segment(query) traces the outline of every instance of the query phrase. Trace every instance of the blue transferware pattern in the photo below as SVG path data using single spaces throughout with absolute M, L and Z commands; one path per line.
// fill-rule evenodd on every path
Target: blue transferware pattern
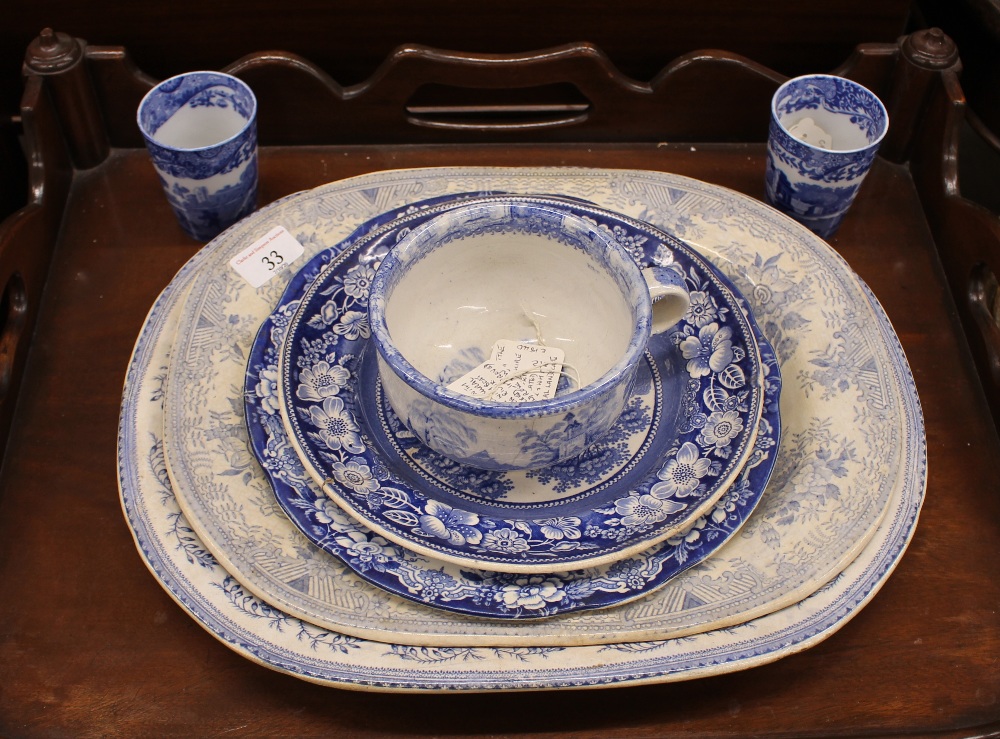
M 361 414 L 377 444 L 392 458 L 402 461 L 420 474 L 418 480 L 428 480 L 474 502 L 485 499 L 493 502 L 508 501 L 515 504 L 533 501 L 563 499 L 585 495 L 596 486 L 614 480 L 635 465 L 636 459 L 651 449 L 663 424 L 664 397 L 676 398 L 683 389 L 674 382 L 675 376 L 665 376 L 652 355 L 644 355 L 624 411 L 609 431 L 583 453 L 569 460 L 520 474 L 480 469 L 461 464 L 430 449 L 408 431 L 386 400 L 373 357 L 374 351 L 366 346 L 359 369 L 359 385 L 374 388 L 372 395 L 360 397 Z
M 613 235 L 566 210 L 517 196 L 507 196 L 443 211 L 438 218 L 417 225 L 385 254 L 366 299 L 382 394 L 409 430 L 427 446 L 463 466 L 495 471 L 544 468 L 571 460 L 607 434 L 623 412 L 650 334 L 652 319 L 649 289 L 633 257 L 613 239 Z M 611 366 L 582 386 L 549 399 L 522 403 L 497 403 L 459 393 L 449 394 L 447 387 L 486 358 L 484 348 L 456 348 L 457 356 L 438 376 L 427 377 L 415 368 L 388 335 L 387 302 L 411 265 L 427 256 L 427 248 L 473 239 L 484 245 L 483 236 L 506 239 L 513 247 L 525 236 L 563 245 L 589 254 L 632 306 L 631 324 L 620 331 L 629 340 Z M 562 282 L 576 278 L 562 273 Z M 582 304 L 571 310 L 587 310 Z
M 211 72 L 196 72 L 176 76 L 164 81 L 148 93 L 138 108 L 137 119 L 149 153 L 171 206 L 185 231 L 195 239 L 206 241 L 250 213 L 256 207 L 258 180 L 257 154 L 256 97 L 245 83 L 229 75 Z M 191 149 L 180 148 L 164 145 L 156 139 L 156 133 L 167 120 L 185 109 L 209 107 L 235 110 L 247 123 L 243 129 L 228 139 L 215 145 Z
M 874 597 L 902 557 L 915 529 L 926 481 L 926 448 L 918 399 L 902 350 L 883 311 L 842 260 L 826 246 L 755 201 L 723 189 L 668 174 L 598 170 L 547 170 L 447 169 L 370 175 L 327 187 L 320 194 L 332 214 L 350 213 L 348 227 L 362 219 L 354 209 L 395 207 L 382 199 L 396 186 L 418 184 L 412 198 L 448 188 L 440 186 L 514 188 L 520 186 L 582 195 L 619 210 L 636 210 L 698 242 L 728 267 L 776 343 L 783 367 L 793 368 L 784 381 L 793 427 L 801 427 L 805 386 L 814 398 L 857 391 L 860 405 L 851 404 L 856 426 L 871 431 L 879 407 L 900 423 L 892 439 L 903 455 L 880 477 L 890 488 L 886 518 L 857 557 L 825 587 L 801 591 L 795 606 L 679 638 L 651 636 L 592 646 L 552 646 L 559 634 L 571 629 L 575 618 L 528 622 L 532 633 L 546 634 L 545 624 L 555 623 L 560 630 L 532 646 L 447 646 L 440 636 L 407 645 L 392 636 L 408 629 L 398 609 L 386 612 L 384 599 L 356 603 L 394 626 L 378 640 L 348 635 L 343 629 L 317 626 L 275 606 L 276 601 L 303 610 L 277 593 L 264 601 L 247 588 L 256 570 L 248 568 L 238 581 L 209 551 L 197 531 L 208 531 L 183 514 L 165 464 L 163 377 L 178 367 L 169 355 L 187 353 L 186 298 L 216 259 L 225 262 L 249 232 L 204 249 L 180 272 L 153 307 L 138 340 L 126 380 L 119 434 L 119 478 L 122 507 L 141 556 L 156 579 L 185 611 L 225 646 L 255 662 L 312 682 L 345 688 L 385 691 L 457 692 L 598 687 L 684 680 L 756 667 L 810 647 L 834 634 Z M 808 566 L 796 553 L 816 542 L 776 518 L 832 521 L 813 498 L 792 492 L 784 477 L 792 470 L 777 470 L 762 507 L 747 524 L 772 521 L 773 527 L 759 527 L 788 573 Z M 691 586 L 675 592 L 693 593 L 717 581 L 725 587 L 709 596 L 716 610 L 742 580 L 742 562 L 758 570 L 769 565 L 752 552 L 755 534 L 745 526 L 738 538 L 700 567 L 677 578 Z M 870 329 L 879 345 L 865 381 L 853 371 L 855 351 L 837 352 L 838 342 L 821 339 L 828 328 L 801 309 L 812 290 L 809 274 L 824 286 L 824 301 L 836 317 L 854 315 L 862 335 Z M 843 477 L 815 474 L 828 492 L 835 484 L 846 501 L 855 471 L 848 466 Z M 631 605 L 605 612 L 617 617 L 604 628 L 615 633 L 630 623 Z M 819 473 L 815 446 L 792 450 Z M 290 214 L 283 210 L 262 215 L 261 232 Z M 283 570 L 309 571 L 309 560 L 277 562 Z M 838 528 L 833 542 L 856 541 L 859 534 Z M 671 585 L 639 604 L 675 595 Z M 230 470 L 245 469 L 234 453 Z M 797 360 L 814 355 L 819 364 Z M 757 603 L 744 613 L 761 613 Z M 226 311 L 216 317 L 229 326 Z M 248 346 L 258 325 L 246 337 Z
M 834 233 L 851 205 L 864 178 L 871 166 L 888 126 L 887 113 L 881 101 L 870 91 L 846 79 L 828 75 L 812 75 L 791 80 L 777 90 L 773 101 L 768 143 L 768 158 L 765 177 L 768 202 L 826 238 Z M 846 117 L 861 130 L 868 142 L 866 147 L 848 151 L 828 150 L 810 146 L 789 134 L 782 122 L 793 113 L 820 109 Z
M 570 572 L 523 575 L 478 571 L 427 558 L 392 544 L 347 516 L 309 479 L 277 416 L 273 390 L 280 342 L 307 286 L 342 249 L 363 247 L 372 241 L 395 240 L 399 233 L 430 217 L 424 216 L 379 228 L 378 221 L 368 223 L 341 244 L 316 256 L 292 279 L 273 314 L 262 325 L 250 353 L 244 396 L 251 444 L 283 510 L 310 541 L 339 558 L 364 579 L 402 597 L 469 615 L 497 618 L 533 618 L 618 605 L 649 593 L 714 552 L 737 531 L 758 503 L 774 465 L 779 431 L 778 403 L 780 376 L 772 349 L 760 333 L 755 333 L 766 373 L 765 410 L 753 451 L 736 481 L 709 514 L 698 519 L 689 529 L 647 551 L 609 565 Z M 364 419 L 391 429 L 390 435 L 407 437 L 405 452 L 384 436 L 379 445 L 385 465 L 397 468 L 415 464 L 429 476 L 451 483 L 470 477 L 493 494 L 505 494 L 514 485 L 509 476 L 462 468 L 428 449 L 407 434 L 388 406 L 360 388 L 376 388 L 378 379 L 370 361 L 357 375 L 325 366 L 324 371 L 338 376 L 341 383 L 309 383 L 309 394 L 321 399 L 320 388 L 337 385 L 339 395 L 360 397 L 368 412 L 361 414 L 362 438 L 372 434 L 364 428 Z M 631 460 L 617 460 L 616 455 L 627 456 L 627 444 L 619 437 L 638 424 L 647 436 L 652 419 L 641 393 L 634 396 L 636 408 L 619 424 L 620 430 L 601 443 L 590 464 L 564 465 L 542 471 L 545 476 L 561 476 L 557 488 L 596 482 L 608 475 L 600 470 L 612 458 L 616 467 Z M 626 238 L 658 238 L 647 226 L 645 235 L 631 224 L 608 213 L 602 215 L 603 224 Z M 354 475 L 355 485 L 374 485 L 370 467 L 356 463 L 342 471 Z M 579 523 L 550 521 L 549 526 L 564 537 L 579 536 Z M 420 210 L 441 202 L 441 198 L 413 205 Z M 715 276 L 736 292 L 727 279 L 717 271 Z M 647 375 L 640 384 L 654 386 L 653 378 Z M 649 449 L 643 444 L 638 455 Z
M 760 357 L 749 316 L 738 305 L 733 294 L 700 256 L 669 235 L 582 204 L 560 203 L 560 207 L 588 219 L 626 243 L 638 263 L 677 270 L 697 299 L 692 310 L 671 330 L 650 339 L 644 382 L 637 382 L 642 397 L 652 384 L 662 391 L 651 405 L 635 402 L 608 438 L 578 457 L 537 472 L 488 472 L 463 466 L 424 449 L 393 415 L 369 403 L 374 393 L 356 396 L 340 391 L 359 373 L 361 386 L 374 388 L 377 372 L 362 359 L 369 334 L 366 312 L 367 287 L 382 256 L 400 236 L 450 205 L 418 212 L 374 240 L 351 245 L 314 280 L 294 307 L 277 368 L 276 399 L 266 398 L 265 405 L 278 405 L 290 439 L 310 475 L 347 513 L 392 542 L 427 556 L 491 571 L 547 573 L 560 569 L 592 566 L 632 555 L 680 533 L 708 511 L 731 484 L 750 455 L 763 404 Z M 463 438 L 458 428 L 440 430 L 458 443 Z M 525 198 L 544 204 L 559 201 Z
M 736 195 L 685 179 L 636 171 L 518 170 L 458 170 L 381 173 L 373 187 L 367 178 L 336 183 L 289 198 L 219 237 L 204 267 L 194 274 L 176 338 L 179 361 L 168 364 L 162 442 L 175 497 L 194 531 L 226 570 L 250 592 L 285 611 L 338 633 L 399 643 L 442 646 L 499 645 L 572 645 L 668 638 L 718 628 L 790 605 L 842 570 L 874 534 L 901 479 L 910 479 L 913 445 L 902 445 L 900 383 L 882 370 L 893 366 L 852 274 L 802 244 L 811 235 L 754 201 L 742 208 Z M 734 540 L 691 570 L 680 574 L 652 594 L 623 606 L 545 619 L 482 619 L 415 604 L 367 584 L 339 560 L 311 545 L 282 511 L 248 444 L 242 396 L 248 348 L 295 272 L 289 269 L 255 289 L 228 266 L 232 257 L 279 223 L 296 236 L 310 256 L 348 237 L 358 223 L 421 198 L 479 188 L 521 192 L 552 190 L 585 198 L 680 234 L 733 276 L 782 360 L 782 446 L 767 494 Z

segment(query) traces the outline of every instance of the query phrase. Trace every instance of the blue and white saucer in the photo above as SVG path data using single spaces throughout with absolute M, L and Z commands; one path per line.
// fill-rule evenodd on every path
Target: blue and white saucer
M 308 285 L 302 298 L 277 319 L 288 327 L 278 359 L 276 401 L 290 441 L 309 474 L 346 512 L 387 539 L 413 551 L 469 567 L 507 572 L 540 573 L 593 566 L 625 558 L 679 534 L 705 514 L 734 482 L 749 457 L 763 407 L 763 371 L 750 316 L 705 260 L 675 239 L 652 228 L 582 204 L 538 196 L 537 201 L 571 211 L 610 231 L 642 263 L 676 270 L 686 279 L 692 298 L 689 312 L 674 328 L 651 339 L 646 357 L 649 373 L 615 431 L 575 460 L 538 471 L 492 473 L 468 469 L 425 449 L 385 409 L 371 403 L 377 392 L 376 374 L 362 361 L 369 334 L 366 308 L 368 287 L 381 258 L 402 234 L 450 206 L 442 205 L 415 212 L 384 233 L 347 248 Z M 372 392 L 343 392 L 355 376 Z
M 382 256 L 405 232 L 455 203 L 421 208 L 352 242 L 328 267 L 309 266 L 297 276 L 271 321 L 271 342 L 283 348 L 277 373 L 269 366 L 249 378 L 265 410 L 282 416 L 287 434 L 281 441 L 295 451 L 313 480 L 353 518 L 405 550 L 483 570 L 542 574 L 609 563 L 637 554 L 654 544 L 681 535 L 710 510 L 736 480 L 751 454 L 763 406 L 763 370 L 751 317 L 711 266 L 678 242 L 647 225 L 584 204 L 552 198 L 536 198 L 592 220 L 631 248 L 637 258 L 679 270 L 692 291 L 692 309 L 675 331 L 652 342 L 631 403 L 614 432 L 574 462 L 531 472 L 486 472 L 463 467 L 426 449 L 401 425 L 381 398 L 372 357 L 365 352 L 368 330 L 364 312 L 367 282 Z M 273 465 L 288 452 L 275 438 L 260 454 Z
M 344 242 L 316 256 L 289 284 L 275 312 L 263 323 L 250 352 L 245 397 L 251 445 L 271 483 L 280 506 L 310 541 L 344 562 L 366 580 L 404 598 L 469 615 L 497 618 L 533 618 L 623 604 L 655 590 L 680 572 L 702 561 L 732 536 L 755 508 L 774 466 L 779 434 L 778 399 L 781 382 L 774 352 L 760 331 L 755 332 L 766 376 L 764 408 L 753 452 L 733 485 L 708 513 L 698 519 L 689 529 L 630 558 L 595 567 L 567 572 L 529 575 L 470 570 L 442 560 L 430 558 L 390 542 L 348 516 L 316 486 L 302 466 L 274 409 L 271 386 L 288 315 L 321 269 L 341 251 L 387 236 L 398 237 L 399 222 L 380 232 L 370 222 Z M 347 379 L 343 394 L 354 396 L 363 409 L 360 418 L 361 434 L 382 456 L 383 464 L 395 469 L 410 469 L 416 464 L 428 475 L 437 455 L 409 438 L 379 393 L 359 391 L 379 386 L 367 346 L 358 372 Z M 662 394 L 654 380 L 652 362 L 647 362 L 634 405 L 646 407 L 646 398 Z M 406 446 L 392 442 L 392 435 L 408 438 Z M 625 429 L 617 429 L 613 436 L 625 436 Z M 485 474 L 470 469 L 467 474 Z M 622 426 L 635 423 L 624 419 Z

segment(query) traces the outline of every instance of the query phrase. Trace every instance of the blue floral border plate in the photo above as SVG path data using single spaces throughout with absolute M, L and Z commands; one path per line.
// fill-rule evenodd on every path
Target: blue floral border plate
M 626 558 L 679 534 L 708 512 L 733 483 L 751 455 L 763 405 L 763 369 L 750 315 L 706 260 L 676 239 L 649 226 L 580 202 L 537 195 L 526 199 L 567 210 L 608 230 L 644 266 L 651 264 L 680 272 L 693 297 L 688 313 L 673 329 L 651 339 L 646 355 L 647 370 L 614 430 L 576 459 L 538 471 L 488 472 L 460 465 L 421 446 L 381 400 L 373 358 L 365 351 L 370 333 L 367 321 L 367 290 L 382 257 L 404 233 L 454 205 L 446 203 L 412 212 L 388 230 L 345 248 L 275 320 L 285 331 L 277 365 L 276 399 L 289 440 L 314 481 L 350 515 L 385 538 L 411 551 L 468 567 L 505 572 L 545 574 L 558 570 L 591 567 Z
M 793 655 L 832 636 L 875 598 L 907 550 L 919 518 L 926 485 L 926 440 L 919 398 L 904 353 L 884 311 L 843 259 L 819 238 L 748 196 L 676 175 L 635 170 L 443 168 L 376 173 L 334 183 L 253 216 L 197 253 L 156 301 L 141 331 L 126 375 L 118 442 L 118 476 L 123 512 L 143 563 L 180 608 L 229 650 L 270 669 L 321 685 L 369 691 L 456 692 L 610 687 L 686 680 L 743 670 Z M 278 222 L 287 225 L 314 253 L 347 236 L 357 224 L 397 204 L 432 194 L 480 189 L 538 192 L 540 188 L 581 196 L 680 233 L 713 256 L 745 294 L 782 363 L 782 452 L 762 504 L 725 548 L 643 600 L 626 606 L 553 619 L 501 622 L 527 630 L 532 642 L 505 640 L 502 633 L 459 645 L 440 630 L 416 636 L 413 607 L 339 567 L 318 578 L 317 548 L 281 537 L 284 529 L 302 539 L 274 501 L 265 478 L 233 451 L 244 425 L 241 392 L 247 354 L 233 347 L 236 315 L 239 347 L 247 347 L 286 286 L 283 280 L 260 292 L 259 307 L 236 275 L 220 290 L 231 257 Z M 174 420 L 169 387 L 185 391 L 176 401 L 214 415 L 206 431 L 190 440 L 198 466 L 178 477 L 168 474 L 165 432 Z M 679 615 L 699 631 L 670 629 L 674 618 L 659 619 L 654 631 L 641 631 L 648 604 L 699 591 L 711 608 L 684 603 Z M 211 518 L 221 514 L 248 526 L 225 541 L 238 549 L 215 559 Z M 230 366 L 218 393 L 191 391 L 183 373 Z M 181 497 L 195 474 L 212 485 L 212 508 L 200 508 Z M 574 626 L 583 621 L 609 639 L 584 643 Z M 858 525 L 844 519 L 868 500 L 876 508 Z M 319 615 L 341 605 L 341 627 Z M 333 231 L 342 235 L 321 245 L 308 239 Z M 205 313 L 190 302 L 204 288 Z M 779 593 L 764 580 L 773 574 L 783 582 Z M 373 629 L 352 629 L 368 616 Z M 865 450 L 866 439 L 888 440 Z M 280 567 L 281 579 L 262 580 Z
M 251 448 L 269 479 L 280 507 L 311 542 L 342 560 L 362 578 L 403 598 L 468 615 L 496 618 L 531 618 L 619 605 L 652 592 L 674 576 L 703 560 L 731 538 L 757 506 L 774 466 L 780 427 L 778 408 L 780 376 L 772 347 L 753 324 L 766 378 L 764 414 L 760 421 L 754 450 L 737 479 L 712 510 L 685 531 L 630 558 L 599 566 L 570 572 L 523 575 L 466 569 L 447 562 L 427 557 L 391 543 L 348 516 L 314 484 L 292 447 L 273 401 L 279 349 L 289 320 L 308 286 L 340 252 L 394 240 L 414 223 L 409 217 L 387 223 L 383 216 L 369 221 L 341 243 L 316 255 L 290 282 L 275 311 L 262 325 L 250 350 L 244 395 Z M 361 416 L 396 434 L 403 433 L 388 406 L 372 395 Z M 377 378 L 369 360 L 361 363 L 361 371 L 347 380 L 347 390 L 358 396 L 358 387 L 376 387 Z M 646 238 L 636 231 L 636 223 L 608 214 L 604 216 L 617 233 Z M 417 210 L 469 200 L 473 193 L 413 203 Z M 438 456 L 411 440 L 405 453 L 425 458 Z M 637 385 L 648 388 L 655 384 L 652 363 L 643 367 L 644 376 Z M 639 408 L 648 391 L 635 393 L 633 408 Z M 713 267 L 718 278 L 738 296 L 736 288 Z M 621 424 L 652 416 L 643 410 Z M 354 468 L 364 476 L 372 474 L 367 465 Z M 407 463 L 397 455 L 389 460 L 398 466 Z M 379 447 L 397 449 L 385 439 Z

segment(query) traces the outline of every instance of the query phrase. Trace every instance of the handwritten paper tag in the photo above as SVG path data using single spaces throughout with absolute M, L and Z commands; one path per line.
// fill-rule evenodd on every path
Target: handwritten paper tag
M 304 253 L 304 247 L 282 226 L 276 226 L 264 236 L 244 249 L 230 260 L 230 266 L 255 288 L 261 287 L 277 274 L 283 271 Z
M 565 352 L 561 349 L 507 340 L 500 340 L 494 344 L 490 357 L 471 371 L 448 386 L 450 390 L 474 397 L 500 402 L 526 402 L 554 398 L 562 371 Z

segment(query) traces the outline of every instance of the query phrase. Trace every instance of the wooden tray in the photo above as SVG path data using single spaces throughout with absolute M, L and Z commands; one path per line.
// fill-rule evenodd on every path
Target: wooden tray
M 184 237 L 168 207 L 133 123 L 136 103 L 153 81 L 132 67 L 125 51 L 53 35 L 34 42 L 22 106 L 25 148 L 31 167 L 31 203 L 0 226 L 0 282 L 5 288 L 0 339 L 2 419 L 10 429 L 0 487 L 0 664 L 8 667 L 0 687 L 0 733 L 11 735 L 161 734 L 496 735 L 665 736 L 683 734 L 756 736 L 901 735 L 967 736 L 1000 729 L 1000 559 L 998 441 L 986 397 L 997 397 L 989 371 L 996 330 L 991 305 L 1000 229 L 995 218 L 961 198 L 955 176 L 957 127 L 964 112 L 956 59 L 947 39 L 922 33 L 892 45 L 865 45 L 837 71 L 875 89 L 889 103 L 893 134 L 832 245 L 873 289 L 901 338 L 922 399 L 930 453 L 927 497 L 915 538 L 894 575 L 863 612 L 821 645 L 766 666 L 703 680 L 605 691 L 451 696 L 375 695 L 314 686 L 254 664 L 220 645 L 171 601 L 137 557 L 118 503 L 115 457 L 119 402 L 129 355 L 148 308 L 179 267 L 201 246 Z M 261 101 L 261 203 L 344 177 L 388 168 L 461 165 L 635 168 L 676 172 L 762 198 L 766 105 L 781 76 L 734 55 L 711 51 L 678 59 L 649 84 L 621 77 L 595 47 L 580 44 L 517 57 L 457 54 L 418 47 L 401 48 L 369 82 L 343 89 L 304 59 L 275 51 L 247 56 L 228 67 L 251 83 Z M 465 88 L 497 90 L 497 102 Z

